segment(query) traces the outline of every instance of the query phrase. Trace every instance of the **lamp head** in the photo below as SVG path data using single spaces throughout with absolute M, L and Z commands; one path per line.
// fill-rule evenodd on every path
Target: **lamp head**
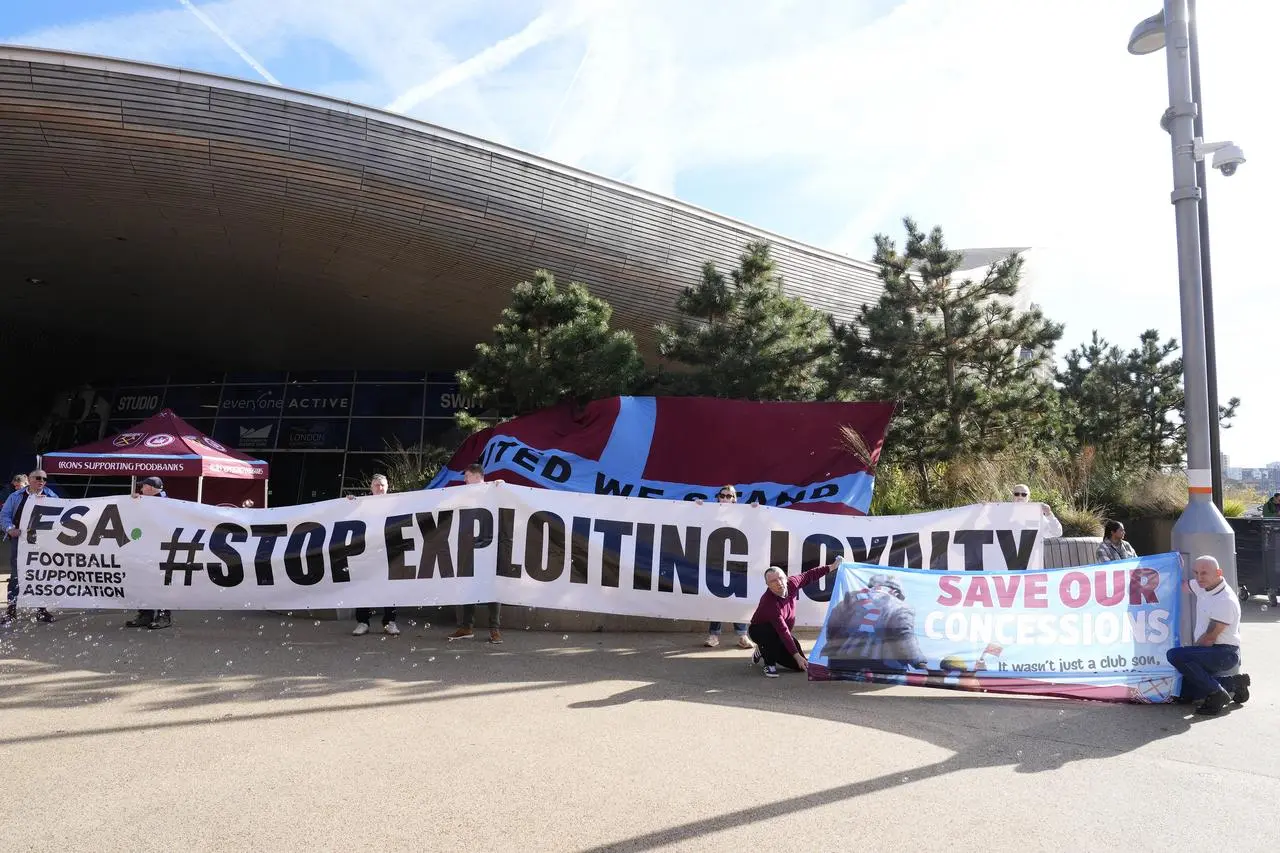
M 1155 52 L 1164 48 L 1166 43 L 1164 13 L 1162 11 L 1143 20 L 1134 27 L 1128 43 L 1128 51 L 1134 55 L 1143 55 Z

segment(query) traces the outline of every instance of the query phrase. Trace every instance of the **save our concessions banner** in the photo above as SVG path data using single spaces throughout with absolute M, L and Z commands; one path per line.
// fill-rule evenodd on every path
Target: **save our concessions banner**
M 1179 674 L 1167 663 L 1166 652 L 1177 643 L 1182 563 L 1175 553 L 1092 566 L 1043 571 L 965 573 L 916 571 L 846 563 L 839 569 L 825 623 L 810 656 L 810 680 L 842 679 L 1136 702 L 1166 702 L 1177 693 Z
M 1039 568 L 1046 519 L 1036 504 L 987 504 L 901 517 L 847 517 L 755 506 L 704 504 L 580 494 L 490 483 L 268 509 L 225 508 L 156 497 L 40 500 L 26 512 L 16 563 L 22 604 L 79 608 L 251 609 L 274 610 L 396 605 L 427 606 L 490 601 L 579 611 L 685 619 L 746 621 L 765 589 L 762 571 L 772 563 L 792 573 L 831 561 L 837 553 L 862 562 L 936 569 Z M 821 626 L 831 581 L 824 579 L 804 591 L 798 610 L 799 625 Z
M 467 439 L 427 488 L 431 489 L 462 482 L 462 472 L 469 464 L 481 462 L 487 477 L 521 485 L 574 492 L 683 500 L 708 499 L 721 485 L 735 484 L 742 502 L 848 515 L 865 515 L 870 509 L 874 478 L 867 464 L 875 466 L 893 410 L 892 403 L 762 402 L 693 397 L 622 397 L 593 401 L 580 408 L 565 403 L 485 429 Z M 867 458 L 861 459 L 847 448 L 841 427 L 853 429 L 866 445 Z

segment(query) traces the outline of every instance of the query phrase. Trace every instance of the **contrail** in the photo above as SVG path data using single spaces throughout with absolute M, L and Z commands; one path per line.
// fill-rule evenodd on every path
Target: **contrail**
M 227 34 L 189 0 L 178 0 L 181 4 L 200 20 L 203 24 L 265 79 L 272 84 L 280 86 L 280 81 L 243 49 Z
M 498 70 L 513 61 L 525 52 L 543 42 L 563 28 L 565 22 L 556 19 L 562 16 L 544 13 L 533 20 L 521 31 L 494 44 L 471 57 L 439 73 L 435 77 L 404 92 L 385 108 L 389 111 L 404 113 L 441 92 L 474 78 Z

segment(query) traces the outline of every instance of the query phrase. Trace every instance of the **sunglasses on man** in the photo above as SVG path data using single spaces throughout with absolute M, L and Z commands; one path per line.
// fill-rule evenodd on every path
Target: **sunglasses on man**
M 717 499 L 736 500 L 736 494 L 732 493 L 725 492 L 721 492 L 716 495 Z
M 43 476 L 33 476 L 28 479 L 35 481 L 43 482 L 47 481 L 47 477 Z

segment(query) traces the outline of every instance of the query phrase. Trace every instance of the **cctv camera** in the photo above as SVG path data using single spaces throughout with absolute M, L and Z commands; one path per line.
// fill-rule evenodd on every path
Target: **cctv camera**
M 1213 153 L 1212 167 L 1221 171 L 1225 177 L 1235 174 L 1239 165 L 1245 163 L 1246 159 L 1241 148 L 1230 141 L 1205 143 L 1200 139 L 1195 139 L 1193 149 L 1196 160 L 1203 160 L 1206 154 Z
M 1234 144 L 1229 144 L 1214 153 L 1212 167 L 1221 171 L 1224 176 L 1230 176 L 1234 175 L 1239 165 L 1247 162 L 1242 150 Z

